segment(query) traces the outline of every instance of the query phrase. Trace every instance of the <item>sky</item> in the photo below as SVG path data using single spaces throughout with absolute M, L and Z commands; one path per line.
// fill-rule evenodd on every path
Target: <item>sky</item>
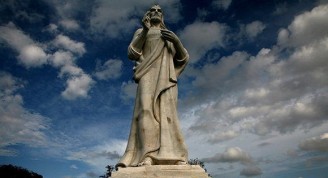
M 0 0 L 0 164 L 11 164 L 23 167 L 38 173 L 47 178 L 86 178 L 97 177 L 105 173 L 107 165 L 115 165 L 125 149 L 130 129 L 136 86 L 132 79 L 134 63 L 127 58 L 127 48 L 135 31 L 142 26 L 140 22 L 146 10 L 156 3 L 162 7 L 166 26 L 177 34 L 190 55 L 189 64 L 179 79 L 178 111 L 182 129 L 191 159 L 197 158 L 205 162 L 206 169 L 215 178 L 257 177 L 274 178 L 323 178 L 328 172 L 328 0 L 209 0 L 198 1 L 176 0 L 100 0 L 88 1 L 66 0 Z

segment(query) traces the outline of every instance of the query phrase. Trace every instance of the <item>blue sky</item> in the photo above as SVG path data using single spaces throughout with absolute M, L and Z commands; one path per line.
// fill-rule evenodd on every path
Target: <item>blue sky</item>
M 202 1 L 172 0 L 168 1 L 130 0 L 61 1 L 51 0 L 9 0 L 0 2 L 0 164 L 12 164 L 24 167 L 41 174 L 46 178 L 97 177 L 105 172 L 105 166 L 115 164 L 124 151 L 130 128 L 136 85 L 132 82 L 133 64 L 127 57 L 127 47 L 135 30 L 141 26 L 140 21 L 147 9 L 155 3 L 159 3 L 164 11 L 166 25 L 180 37 L 191 57 L 189 64 L 179 80 L 179 114 L 182 128 L 188 148 L 190 158 L 198 158 L 204 161 L 209 173 L 217 178 L 254 177 L 279 178 L 302 177 L 324 177 L 328 172 L 328 34 L 328 2 L 324 0 L 265 1 L 261 0 L 212 0 Z

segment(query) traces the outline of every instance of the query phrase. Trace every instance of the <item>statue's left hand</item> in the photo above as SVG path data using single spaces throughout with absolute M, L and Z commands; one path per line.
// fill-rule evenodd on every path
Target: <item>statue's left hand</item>
M 181 42 L 180 41 L 178 37 L 174 34 L 175 33 L 169 30 L 162 29 L 161 32 L 162 38 L 165 40 L 172 42 L 173 44 L 177 44 Z

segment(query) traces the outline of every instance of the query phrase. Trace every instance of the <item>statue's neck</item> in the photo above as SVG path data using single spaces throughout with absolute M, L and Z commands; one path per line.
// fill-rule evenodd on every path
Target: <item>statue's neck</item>
M 152 22 L 151 25 L 152 28 L 160 28 L 160 24 L 161 26 L 160 22 Z
M 151 29 L 158 30 L 162 29 L 161 28 L 156 26 L 151 26 Z

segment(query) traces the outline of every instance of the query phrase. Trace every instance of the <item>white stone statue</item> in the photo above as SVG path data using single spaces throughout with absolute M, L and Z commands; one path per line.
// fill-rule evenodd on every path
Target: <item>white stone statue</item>
M 177 78 L 181 73 L 187 64 L 189 56 L 186 50 L 177 36 L 173 32 L 166 29 L 163 19 L 163 13 L 159 5 L 153 5 L 145 15 L 142 21 L 143 28 L 138 29 L 135 33 L 133 39 L 128 48 L 128 57 L 137 63 L 134 69 L 134 77 L 135 81 L 138 85 L 135 103 L 133 118 L 127 147 L 123 156 L 116 166 L 119 167 L 126 167 L 152 165 L 180 165 L 187 164 L 188 158 L 188 152 L 180 129 L 177 108 Z

